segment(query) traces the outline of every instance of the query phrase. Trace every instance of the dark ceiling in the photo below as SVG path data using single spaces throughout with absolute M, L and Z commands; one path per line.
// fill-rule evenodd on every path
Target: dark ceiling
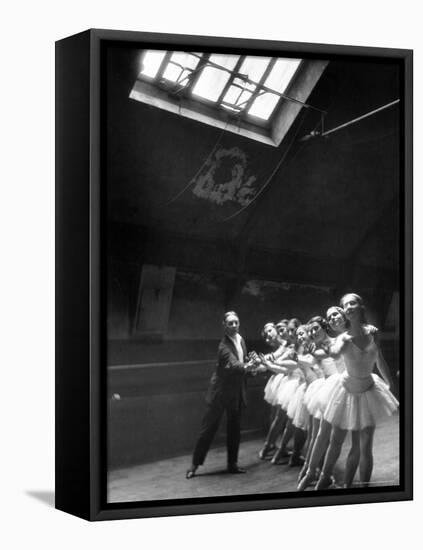
M 398 283 L 399 244 L 400 140 L 399 128 L 400 108 L 396 105 L 326 137 L 300 140 L 320 123 L 319 112 L 304 108 L 279 147 L 272 147 L 127 98 L 138 73 L 140 50 L 109 48 L 107 61 L 107 196 L 112 254 L 145 254 L 148 260 L 198 269 L 224 271 L 270 279 L 293 280 L 341 286 L 352 282 L 395 289 Z M 308 100 L 310 104 L 327 111 L 324 129 L 330 129 L 401 97 L 399 66 L 377 61 L 332 60 Z M 233 199 L 219 204 L 194 192 L 199 176 L 206 178 L 211 165 L 207 160 L 214 148 L 218 151 L 231 151 L 241 165 L 243 181 L 250 179 L 260 192 L 247 208 Z M 234 161 L 230 154 L 213 172 L 213 185 L 218 186 L 234 178 Z

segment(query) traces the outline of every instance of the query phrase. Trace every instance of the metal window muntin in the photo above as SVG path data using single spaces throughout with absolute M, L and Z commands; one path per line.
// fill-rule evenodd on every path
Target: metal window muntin
M 170 59 L 176 51 L 167 51 L 154 78 L 140 73 L 141 78 L 162 87 L 165 81 L 172 85 L 180 87 L 175 93 L 181 93 L 193 101 L 213 108 L 220 119 L 224 119 L 228 116 L 236 116 L 253 125 L 262 128 L 270 128 L 274 117 L 280 108 L 285 96 L 295 79 L 302 65 L 301 59 L 288 84 L 283 92 L 268 87 L 264 84 L 275 64 L 281 57 L 271 57 L 259 81 L 255 82 L 247 77 L 247 84 L 256 86 L 253 91 L 245 89 L 245 91 L 251 92 L 251 96 L 239 105 L 224 100 L 227 93 L 231 86 L 241 87 L 233 82 L 237 79 L 241 81 L 239 70 L 246 59 L 256 57 L 248 55 L 239 55 L 236 63 L 231 70 L 209 59 L 214 53 L 200 53 L 188 51 L 183 52 L 199 59 L 195 68 L 185 67 Z M 213 67 L 217 70 L 229 73 L 230 77 L 224 86 L 217 100 L 212 100 L 197 93 L 193 94 L 192 92 L 202 75 L 205 67 Z M 272 93 L 280 97 L 266 120 L 249 112 L 257 98 L 266 93 Z M 180 66 L 181 70 L 179 77 L 186 71 L 190 74 L 195 73 L 194 77 L 190 79 L 187 74 L 180 82 L 164 78 L 164 73 L 169 63 Z M 246 104 L 240 110 L 238 106 Z M 185 85 L 184 80 L 189 80 Z M 145 50 L 145 54 L 151 50 Z

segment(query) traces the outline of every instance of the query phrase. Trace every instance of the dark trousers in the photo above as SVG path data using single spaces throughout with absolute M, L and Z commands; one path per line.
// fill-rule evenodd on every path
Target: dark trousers
M 227 458 L 228 466 L 236 465 L 238 458 L 238 453 L 240 441 L 241 415 L 241 407 L 235 408 L 227 405 L 216 399 L 208 405 L 206 413 L 203 419 L 200 434 L 195 447 L 193 455 L 193 464 L 196 466 L 203 464 L 211 444 L 219 427 L 222 416 L 226 411 L 227 421 L 226 445 L 227 447 Z

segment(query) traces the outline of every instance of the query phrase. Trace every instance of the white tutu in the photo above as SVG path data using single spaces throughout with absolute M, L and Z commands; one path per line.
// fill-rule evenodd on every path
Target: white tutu
M 264 397 L 265 401 L 272 405 L 277 405 L 277 391 L 283 381 L 287 377 L 283 374 L 273 374 L 269 379 L 265 387 L 264 392 Z
M 323 407 L 323 417 L 326 421 L 339 428 L 349 430 L 359 430 L 366 427 L 375 426 L 387 417 L 392 415 L 398 409 L 398 401 L 381 378 L 375 374 L 360 378 L 352 377 L 345 373 L 334 375 L 328 378 L 319 393 L 320 406 Z
M 293 377 L 287 376 L 283 384 L 280 384 L 277 391 L 277 397 L 276 395 L 277 404 L 280 405 L 283 410 L 287 411 L 290 401 L 293 397 L 300 383 L 300 379 L 297 377 Z
M 303 387 L 306 383 L 302 383 L 298 385 L 296 390 L 289 402 L 287 409 L 287 414 L 290 419 L 293 420 L 296 411 L 298 406 L 299 406 L 303 399 L 305 390 Z
M 328 379 L 323 378 L 319 378 L 310 384 L 306 390 L 304 397 L 304 403 L 310 415 L 316 418 L 321 418 L 322 412 L 322 403 L 319 397 L 321 391 Z
M 288 406 L 287 415 L 291 419 L 294 426 L 303 430 L 306 430 L 308 427 L 308 421 L 310 415 L 306 406 L 304 402 L 304 398 L 307 387 L 307 383 L 303 382 L 298 387 L 294 395 L 290 401 Z

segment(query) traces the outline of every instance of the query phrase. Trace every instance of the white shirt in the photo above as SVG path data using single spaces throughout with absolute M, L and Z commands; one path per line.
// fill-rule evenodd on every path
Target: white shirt
M 229 336 L 229 337 L 234 344 L 236 349 L 239 361 L 243 363 L 244 361 L 244 356 L 243 349 L 241 343 L 241 337 L 237 332 L 234 337 Z

